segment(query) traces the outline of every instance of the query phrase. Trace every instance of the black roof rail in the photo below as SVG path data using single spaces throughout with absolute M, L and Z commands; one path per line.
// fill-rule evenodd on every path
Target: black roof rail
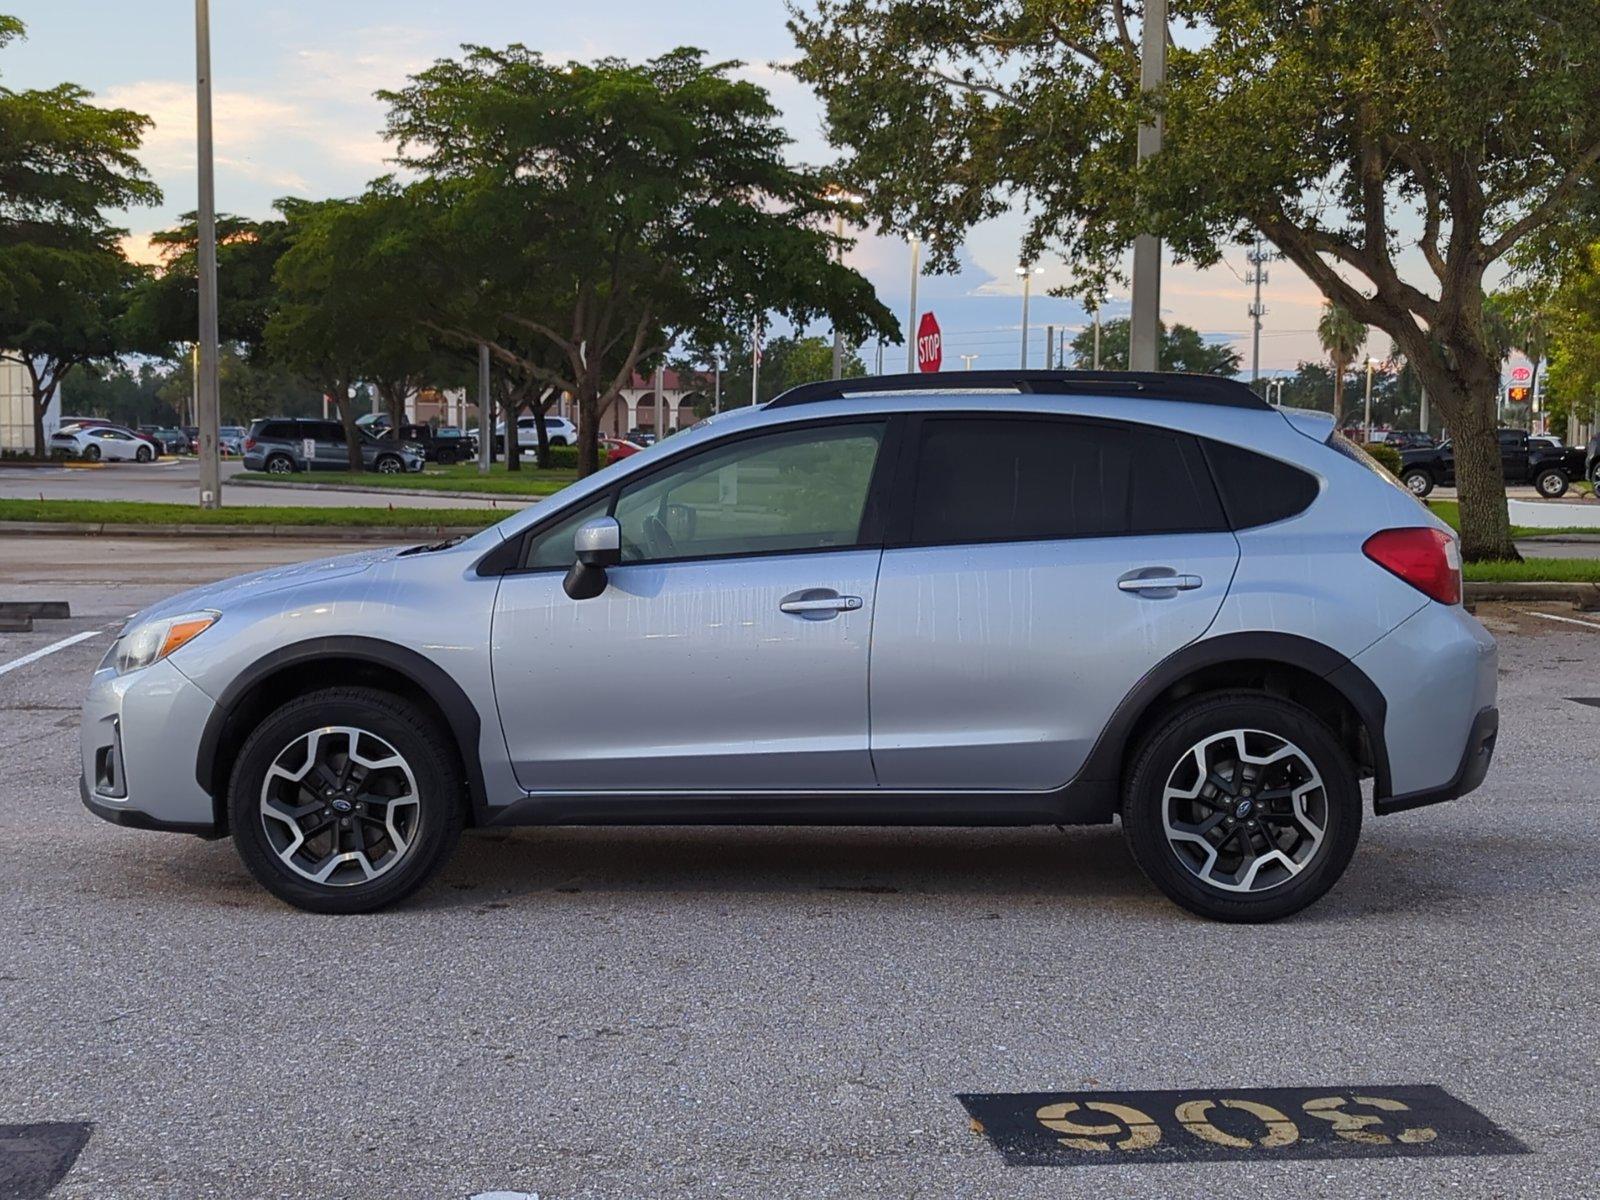
M 1198 374 L 1110 371 L 1018 370 L 988 370 L 868 376 L 803 384 L 783 392 L 764 406 L 773 409 L 861 395 L 891 395 L 918 392 L 951 392 L 1008 390 L 1021 393 L 1108 396 L 1113 395 L 1271 411 L 1273 406 L 1243 383 L 1229 378 Z

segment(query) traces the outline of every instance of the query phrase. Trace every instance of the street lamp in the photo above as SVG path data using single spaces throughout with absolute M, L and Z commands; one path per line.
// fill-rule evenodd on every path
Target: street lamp
M 960 354 L 964 364 L 964 369 L 970 371 L 972 368 L 972 364 L 976 361 L 979 356 L 978 354 Z
M 1379 360 L 1369 356 L 1366 361 L 1365 414 L 1364 412 L 1365 432 L 1364 439 L 1365 443 L 1370 444 L 1372 440 L 1372 419 L 1371 414 L 1373 375 L 1374 369 L 1379 364 Z
M 1029 323 L 1029 308 L 1032 278 L 1043 273 L 1043 268 L 1024 264 L 1015 268 L 1015 274 L 1023 279 L 1021 346 L 1021 368 L 1026 369 L 1028 365 L 1027 347 Z
M 920 270 L 920 239 L 914 235 L 910 237 L 910 293 L 908 317 L 906 329 L 907 357 L 907 374 L 915 373 L 917 368 L 916 357 L 917 293 Z
M 825 197 L 833 201 L 839 206 L 836 211 L 835 231 L 837 260 L 842 266 L 844 250 L 843 246 L 845 213 L 843 206 L 847 204 L 860 204 L 860 197 L 842 188 L 830 185 L 826 190 Z M 832 378 L 837 381 L 843 377 L 844 346 L 842 333 L 835 322 L 833 338 L 832 371 Z
M 199 319 L 195 381 L 196 421 L 199 431 L 199 497 L 201 508 L 214 509 L 221 507 L 219 366 L 217 278 L 209 0 L 195 0 L 197 111 L 197 284 Z

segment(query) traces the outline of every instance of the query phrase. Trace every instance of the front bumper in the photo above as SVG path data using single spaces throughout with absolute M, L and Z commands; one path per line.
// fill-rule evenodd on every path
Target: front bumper
M 1397 795 L 1375 798 L 1374 814 L 1382 816 L 1456 799 L 1476 789 L 1483 781 L 1490 766 L 1498 733 L 1499 717 L 1497 707 L 1480 710 L 1472 725 L 1467 742 L 1454 777 L 1444 786 Z
M 166 660 L 120 677 L 109 668 L 95 672 L 84 707 L 80 733 L 82 799 L 91 812 L 117 824 L 142 829 L 167 829 L 212 836 L 224 827 L 211 796 L 201 789 L 195 774 L 201 733 L 215 706 L 212 699 Z

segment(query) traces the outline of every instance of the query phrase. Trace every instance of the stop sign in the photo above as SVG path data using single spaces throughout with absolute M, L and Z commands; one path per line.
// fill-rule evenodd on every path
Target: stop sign
M 921 315 L 917 332 L 916 355 L 919 370 L 923 372 L 938 372 L 942 365 L 942 336 L 939 325 L 934 314 L 930 311 Z

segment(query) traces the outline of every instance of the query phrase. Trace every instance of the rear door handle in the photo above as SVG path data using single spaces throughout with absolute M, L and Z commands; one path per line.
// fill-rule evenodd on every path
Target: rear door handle
M 798 614 L 852 611 L 861 609 L 863 602 L 860 596 L 830 596 L 799 599 L 786 599 L 780 602 L 780 610 L 786 613 Z
M 1124 592 L 1139 592 L 1165 590 L 1178 591 L 1195 590 L 1203 585 L 1202 577 L 1190 574 L 1169 574 L 1161 575 L 1124 578 L 1118 580 L 1117 587 Z

